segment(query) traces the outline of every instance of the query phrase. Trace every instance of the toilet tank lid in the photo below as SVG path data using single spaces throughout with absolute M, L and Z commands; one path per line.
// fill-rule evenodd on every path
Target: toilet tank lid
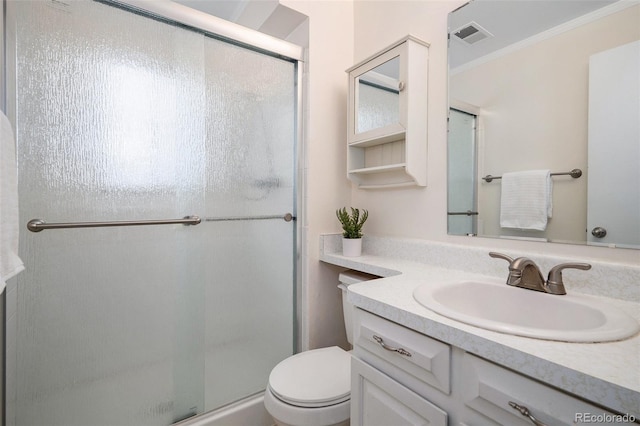
M 298 353 L 284 360 L 274 367 L 269 378 L 269 386 L 273 393 L 279 398 L 294 405 L 305 406 L 321 406 L 330 403 L 340 402 L 350 397 L 350 368 L 351 354 L 336 346 Z
M 342 284 L 348 285 L 379 278 L 381 277 L 374 275 L 352 270 L 348 270 L 339 274 L 339 282 Z

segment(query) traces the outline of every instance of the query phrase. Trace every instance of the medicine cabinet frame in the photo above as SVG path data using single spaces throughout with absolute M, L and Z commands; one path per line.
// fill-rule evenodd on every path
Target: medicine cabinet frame
M 428 43 L 409 35 L 372 56 L 346 70 L 349 77 L 347 171 L 348 177 L 361 188 L 366 189 L 411 186 L 426 186 L 427 170 L 427 115 Z M 398 121 L 358 133 L 359 80 L 363 75 L 390 61 L 398 57 Z

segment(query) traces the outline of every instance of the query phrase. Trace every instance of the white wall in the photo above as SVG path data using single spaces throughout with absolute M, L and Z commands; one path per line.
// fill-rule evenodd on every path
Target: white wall
M 309 46 L 307 92 L 305 120 L 305 130 L 307 145 L 305 175 L 307 190 L 305 202 L 306 206 L 306 216 L 303 220 L 303 243 L 306 247 L 307 259 L 304 259 L 302 303 L 307 315 L 302 320 L 303 333 L 301 349 L 322 347 L 339 344 L 345 346 L 346 342 L 341 303 L 341 295 L 337 287 L 337 268 L 319 262 L 319 236 L 324 233 L 331 233 L 340 231 L 335 214 L 336 208 L 350 205 L 350 184 L 346 177 L 346 139 L 347 77 L 345 70 L 353 64 L 353 5 L 352 1 L 281 0 L 281 4 L 309 16 Z
M 371 213 L 364 229 L 365 233 L 403 237 L 410 237 L 431 239 L 442 238 L 441 234 L 446 233 L 446 182 L 446 76 L 447 52 L 446 47 L 447 13 L 463 3 L 463 1 L 355 1 L 354 63 L 362 60 L 384 47 L 400 39 L 409 33 L 431 44 L 429 51 L 428 151 L 428 163 L 427 188 L 418 188 L 379 190 L 360 190 L 353 188 L 352 205 L 368 209 Z

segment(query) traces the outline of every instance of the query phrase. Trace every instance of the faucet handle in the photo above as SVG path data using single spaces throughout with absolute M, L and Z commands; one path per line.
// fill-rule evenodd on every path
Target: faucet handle
M 509 274 L 505 283 L 509 285 L 514 285 L 518 284 L 521 280 L 522 276 L 522 271 L 517 269 L 513 268 L 514 262 L 518 259 L 514 259 L 504 254 L 495 252 L 489 252 L 489 256 L 496 258 L 503 259 L 509 262 Z
M 498 258 L 503 259 L 509 262 L 509 264 L 513 263 L 514 259 L 504 254 L 496 252 L 489 252 L 489 256 L 494 258 Z
M 569 268 L 576 269 L 587 270 L 591 269 L 592 265 L 585 263 L 564 263 L 554 266 L 549 272 L 547 282 L 546 284 L 547 288 L 547 292 L 555 294 L 562 295 L 566 294 L 566 289 L 565 291 L 562 275 L 562 270 Z

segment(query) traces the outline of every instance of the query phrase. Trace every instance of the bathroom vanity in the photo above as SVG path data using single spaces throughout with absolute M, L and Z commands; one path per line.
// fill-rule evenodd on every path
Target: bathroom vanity
M 354 323 L 354 346 L 352 366 L 352 425 L 395 424 L 476 425 L 529 425 L 533 424 L 558 425 L 586 423 L 597 424 L 628 424 L 640 418 L 640 336 L 636 334 L 626 340 L 600 343 L 570 343 L 522 337 L 479 328 L 444 317 L 420 305 L 412 296 L 416 287 L 450 281 L 506 279 L 507 271 L 503 263 L 490 258 L 486 249 L 410 240 L 371 238 L 365 242 L 365 255 L 358 258 L 345 258 L 339 254 L 339 236 L 327 235 L 321 241 L 321 261 L 385 277 L 349 287 L 349 300 L 359 308 Z M 639 289 L 640 267 L 592 261 L 593 271 L 565 273 L 566 292 L 588 293 L 638 320 L 640 316 Z M 545 272 L 555 263 L 567 260 L 538 256 L 533 258 Z M 598 290 L 597 285 L 606 275 L 617 280 L 604 290 Z M 456 269 L 463 257 L 465 271 Z M 607 291 L 612 298 L 603 297 L 597 291 Z
M 532 421 L 515 408 L 526 409 L 537 419 L 547 425 L 573 424 L 577 413 L 588 413 L 607 416 L 614 420 L 615 413 L 585 401 L 461 349 L 412 330 L 363 310 L 359 310 L 355 327 L 356 338 L 352 363 L 352 425 L 395 424 L 472 425 L 531 425 Z

